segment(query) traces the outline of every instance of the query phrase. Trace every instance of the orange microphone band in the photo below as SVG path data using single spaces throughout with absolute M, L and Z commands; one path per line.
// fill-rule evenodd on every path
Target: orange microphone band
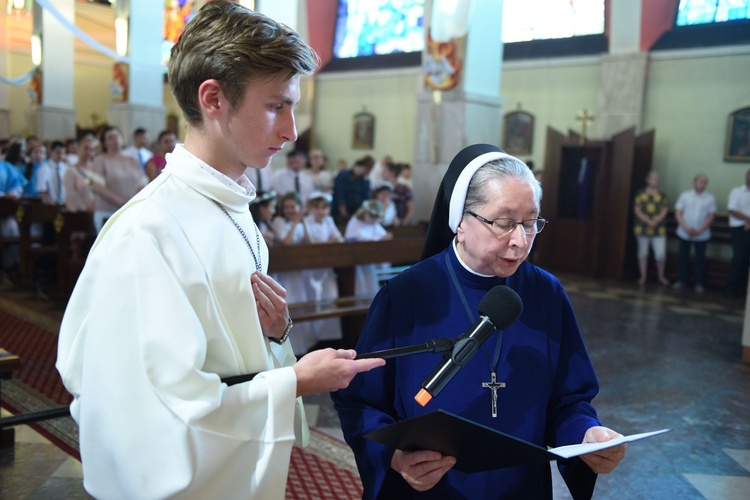
M 426 389 L 422 388 L 419 392 L 414 398 L 420 405 L 424 407 L 432 398 L 432 396 Z

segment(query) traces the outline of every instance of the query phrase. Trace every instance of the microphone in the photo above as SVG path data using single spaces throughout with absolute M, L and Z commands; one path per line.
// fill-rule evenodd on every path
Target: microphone
M 421 406 L 425 406 L 432 398 L 436 397 L 457 373 L 473 356 L 495 329 L 504 330 L 514 322 L 520 315 L 523 309 L 523 304 L 517 293 L 507 286 L 499 285 L 488 291 L 479 303 L 478 310 L 480 316 L 466 333 L 458 338 L 450 356 L 445 358 L 436 368 L 425 381 L 415 399 Z

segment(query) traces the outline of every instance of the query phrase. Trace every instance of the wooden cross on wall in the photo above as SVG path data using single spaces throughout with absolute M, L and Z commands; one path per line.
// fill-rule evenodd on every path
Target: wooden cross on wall
M 586 135 L 588 126 L 593 122 L 594 116 L 585 109 L 577 114 L 576 120 L 581 122 L 581 127 L 582 129 L 580 137 L 580 144 L 584 144 L 586 140 Z

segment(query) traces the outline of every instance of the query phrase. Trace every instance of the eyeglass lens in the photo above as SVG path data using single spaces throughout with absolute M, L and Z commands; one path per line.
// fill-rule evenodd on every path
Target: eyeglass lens
M 533 234 L 541 232 L 546 222 L 545 220 L 540 218 L 521 221 L 515 221 L 514 219 L 506 218 L 498 218 L 493 221 L 493 223 L 500 231 L 509 232 L 515 230 L 516 226 L 520 224 L 523 228 L 524 232 L 528 234 Z

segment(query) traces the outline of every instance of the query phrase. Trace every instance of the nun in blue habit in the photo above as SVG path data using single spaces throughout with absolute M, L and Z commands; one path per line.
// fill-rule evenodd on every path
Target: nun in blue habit
M 419 345 L 436 338 L 455 338 L 467 332 L 478 317 L 477 306 L 488 291 L 501 284 L 518 293 L 524 306 L 520 317 L 502 332 L 495 330 L 458 374 L 429 402 L 416 400 L 425 380 L 442 361 L 443 353 L 419 354 L 390 359 L 384 367 L 357 376 L 347 388 L 332 394 L 347 444 L 353 449 L 364 488 L 364 498 L 470 498 L 477 499 L 510 498 L 539 499 L 552 498 L 550 462 L 466 474 L 452 468 L 456 459 L 431 450 L 403 452 L 368 439 L 362 435 L 393 423 L 440 409 L 543 447 L 605 441 L 621 435 L 601 425 L 591 402 L 600 389 L 568 297 L 555 276 L 525 261 L 535 239 L 546 223 L 540 214 L 541 188 L 528 166 L 493 145 L 479 144 L 464 148 L 452 161 L 440 185 L 427 232 L 421 261 L 385 284 L 375 298 L 355 350 L 360 353 Z M 626 444 L 557 464 L 574 498 L 591 498 L 598 473 L 610 473 L 624 457 Z M 486 385 L 493 380 L 505 385 L 493 390 Z M 502 448 L 489 452 L 503 454 Z

